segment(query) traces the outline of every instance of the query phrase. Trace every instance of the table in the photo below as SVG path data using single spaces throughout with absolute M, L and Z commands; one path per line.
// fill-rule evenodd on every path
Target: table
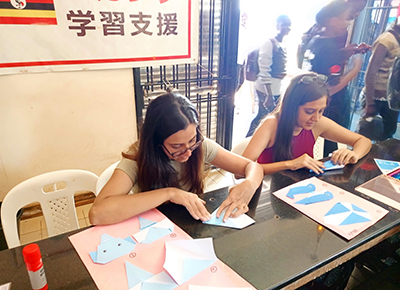
M 388 214 L 380 221 L 350 241 L 345 240 L 329 230 L 321 229 L 318 224 L 271 194 L 272 192 L 311 176 L 307 170 L 299 170 L 295 172 L 289 171 L 275 173 L 264 178 L 264 188 L 260 188 L 255 194 L 249 206 L 250 210 L 248 214 L 256 220 L 255 224 L 241 230 L 206 225 L 192 219 L 183 207 L 173 204 L 168 204 L 158 207 L 162 212 L 194 238 L 213 237 L 217 257 L 229 266 L 258 289 L 294 289 L 302 285 L 377 244 L 400 230 L 400 212 L 376 201 L 373 202 L 389 210 Z M 42 253 L 49 289 L 96 289 L 91 277 L 67 238 L 77 231 L 38 241 Z M 342 171 L 323 175 L 319 178 L 368 199 L 353 188 L 381 174 L 372 158 L 400 160 L 400 141 L 393 139 L 373 145 L 370 153 L 355 165 L 346 166 Z M 29 289 L 30 285 L 22 255 L 22 247 L 0 251 L 0 285 L 12 281 L 12 289 Z M 224 200 L 228 193 L 227 187 L 201 195 L 207 202 L 207 207 L 211 212 Z

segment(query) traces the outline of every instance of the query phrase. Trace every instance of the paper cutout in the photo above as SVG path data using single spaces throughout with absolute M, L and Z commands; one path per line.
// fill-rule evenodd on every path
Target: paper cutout
M 11 282 L 1 285 L 0 286 L 0 290 L 7 290 L 11 289 Z
M 286 196 L 292 199 L 294 199 L 294 195 L 306 193 L 309 193 L 315 191 L 315 185 L 311 184 L 306 185 L 308 186 L 302 186 L 294 187 L 290 189 Z
M 167 273 L 163 271 L 155 275 L 140 268 L 126 261 L 125 260 L 125 265 L 128 283 L 129 290 L 170 290 L 174 289 L 178 286 L 175 282 Z
M 272 194 L 314 220 L 319 224 L 331 230 L 349 240 L 355 237 L 384 217 L 389 211 L 373 203 L 345 190 L 314 177 L 301 181 L 281 189 Z M 323 202 L 311 203 L 305 205 L 297 202 L 305 198 L 309 198 L 323 192 L 332 192 L 333 198 Z M 293 199 L 287 196 L 292 188 L 298 188 L 307 186 L 312 183 L 316 188 L 315 192 L 304 195 L 294 195 Z M 356 207 L 341 207 L 344 213 L 345 217 L 341 218 L 337 216 L 326 216 L 337 203 L 354 205 Z M 363 213 L 361 209 L 368 213 L 369 216 Z M 362 222 L 365 217 L 368 221 Z M 334 209 L 338 210 L 339 206 Z
M 139 216 L 140 231 L 141 230 L 142 230 L 146 228 L 155 224 L 157 223 L 154 221 L 149 220 L 145 218 Z
M 322 168 L 323 171 L 328 171 L 332 170 L 341 169 L 345 167 L 345 165 L 332 164 L 334 163 L 330 160 L 328 160 L 323 163 L 325 167 L 326 168 Z M 310 169 L 309 171 L 311 172 L 315 172 L 314 171 Z
M 324 216 L 324 221 L 328 224 L 337 225 L 341 226 L 371 221 L 371 217 L 368 212 L 353 204 L 344 202 L 339 202 L 334 205 Z
M 143 219 L 142 220 L 144 228 L 142 229 L 137 233 L 133 235 L 133 236 L 138 243 L 148 244 L 153 242 L 163 237 L 172 233 L 174 229 L 174 226 L 172 222 L 168 219 L 164 219 L 161 221 L 156 223 L 156 222 L 151 223 L 151 221 Z M 142 223 L 141 226 L 142 228 Z
M 136 243 L 130 236 L 124 239 L 120 238 L 115 238 L 107 234 L 101 234 L 101 243 L 97 247 L 97 251 L 91 252 L 89 253 L 91 258 L 94 263 L 105 264 L 122 256 L 131 252 L 135 247 Z
M 381 171 L 381 172 L 385 174 L 397 168 L 400 168 L 400 162 L 387 160 L 378 159 L 374 159 L 378 167 Z
M 327 201 L 333 199 L 333 195 L 331 192 L 327 191 L 326 191 L 322 193 L 318 193 L 305 198 L 294 203 L 298 204 L 302 204 L 306 205 L 320 202 Z
M 212 238 L 202 238 L 204 239 L 186 240 L 168 241 L 165 243 L 166 255 L 165 262 L 163 266 L 165 270 L 169 273 L 176 283 L 180 285 L 201 272 L 212 264 L 217 260 L 213 247 Z
M 339 169 L 343 168 L 346 165 L 343 165 L 333 164 L 331 160 L 327 160 L 329 161 L 325 161 L 324 164 L 325 168 L 323 170 L 325 171 Z
M 215 217 L 218 210 L 217 208 L 211 215 L 211 219 L 208 221 L 202 222 L 205 224 L 214 225 L 233 228 L 240 229 L 241 229 L 255 223 L 255 221 L 247 215 L 243 214 L 238 217 L 234 218 L 233 217 L 229 217 L 226 222 L 223 222 L 223 218 L 225 213 L 225 210 L 222 212 L 219 218 Z
M 251 290 L 251 288 L 249 287 L 212 287 L 196 285 L 189 285 L 188 290 Z

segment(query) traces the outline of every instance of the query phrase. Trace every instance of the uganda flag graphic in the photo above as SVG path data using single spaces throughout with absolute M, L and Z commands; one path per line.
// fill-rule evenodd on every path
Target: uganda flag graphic
M 13 25 L 28 25 L 32 24 L 51 25 L 57 25 L 56 14 L 54 4 L 54 0 L 0 0 L 0 25 L 6 24 Z

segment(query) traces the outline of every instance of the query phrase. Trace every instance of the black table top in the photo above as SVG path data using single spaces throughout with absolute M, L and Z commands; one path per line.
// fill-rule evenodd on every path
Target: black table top
M 373 159 L 400 160 L 400 141 L 392 139 L 373 145 L 370 153 L 355 165 L 348 165 L 342 170 L 323 175 L 318 178 L 368 199 L 390 211 L 385 217 L 350 241 L 344 239 L 328 229 L 321 228 L 318 224 L 289 205 L 275 197 L 270 193 L 296 182 L 312 176 L 307 170 L 289 171 L 279 172 L 265 177 L 264 183 L 269 186 L 260 187 L 250 202 L 248 215 L 255 219 L 256 223 L 242 230 L 206 225 L 192 219 L 186 210 L 181 206 L 173 204 L 160 205 L 159 210 L 194 238 L 213 237 L 215 251 L 219 259 L 229 266 L 258 289 L 280 289 L 334 261 L 380 236 L 400 226 L 400 212 L 355 191 L 355 187 L 381 174 Z M 77 231 L 38 241 L 42 253 L 49 289 L 97 289 L 94 283 L 68 238 Z M 0 251 L 0 285 L 12 281 L 12 289 L 29 289 L 30 285 L 22 255 L 22 247 Z M 228 188 L 223 188 L 202 195 L 210 212 L 217 208 L 228 194 Z

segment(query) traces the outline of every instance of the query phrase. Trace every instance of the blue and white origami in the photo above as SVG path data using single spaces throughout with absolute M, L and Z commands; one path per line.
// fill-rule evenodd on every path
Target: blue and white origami
M 201 272 L 214 263 L 217 259 L 213 247 L 212 238 L 202 238 L 204 239 L 183 240 L 169 241 L 165 242 L 166 256 L 163 267 L 175 281 L 179 285 L 184 283 Z
M 134 239 L 139 243 L 148 244 L 153 242 L 163 237 L 172 233 L 174 229 L 174 225 L 169 219 L 165 219 L 159 222 L 155 222 L 139 217 L 140 227 L 140 231 L 133 235 Z
M 309 184 L 305 186 L 299 186 L 290 188 L 290 189 L 286 196 L 292 199 L 294 199 L 294 196 L 299 194 L 310 193 L 314 191 L 315 191 L 316 188 L 315 185 L 314 185 L 310 183 L 311 184 Z
M 395 169 L 400 167 L 400 162 L 387 160 L 378 159 L 374 159 L 374 160 L 381 171 L 381 172 L 385 174 Z
M 130 236 L 124 239 L 120 238 L 115 238 L 107 234 L 102 234 L 101 238 L 101 242 L 97 248 L 97 251 L 91 252 L 89 253 L 94 263 L 105 264 L 111 261 L 131 252 L 134 250 L 136 243 Z
M 347 225 L 371 221 L 371 215 L 366 211 L 353 204 L 345 202 L 339 202 L 334 205 L 324 216 L 324 222 L 328 224 L 341 226 L 343 225 Z
M 203 222 L 205 224 L 214 225 L 233 228 L 240 229 L 241 229 L 255 223 L 255 221 L 247 215 L 243 214 L 238 217 L 234 218 L 233 217 L 229 217 L 226 222 L 223 222 L 223 218 L 225 213 L 225 211 L 222 212 L 219 218 L 215 217 L 218 210 L 217 208 L 211 215 L 211 216 L 210 220 Z
M 127 277 L 129 290 L 173 290 L 178 286 L 175 282 L 167 273 L 163 271 L 155 275 L 140 268 L 126 261 L 125 262 L 126 271 Z
M 295 204 L 302 204 L 307 205 L 330 200 L 334 197 L 332 193 L 328 191 L 323 191 L 314 194 L 310 196 L 295 202 Z

